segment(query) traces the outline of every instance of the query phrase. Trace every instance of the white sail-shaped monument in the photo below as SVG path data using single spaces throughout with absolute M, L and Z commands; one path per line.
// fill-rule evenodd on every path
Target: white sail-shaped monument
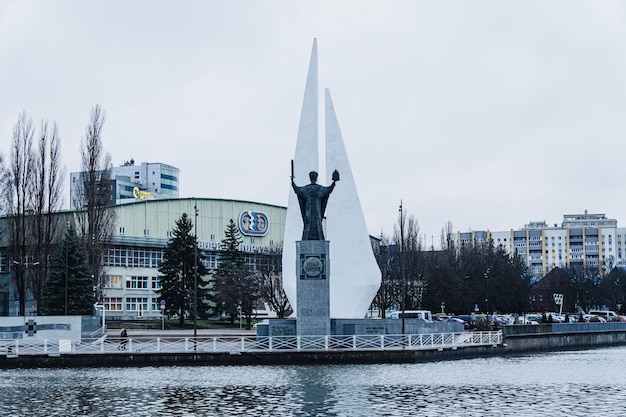
M 381 273 L 375 258 L 356 186 L 330 94 L 329 90 L 325 89 L 326 178 L 330 178 L 334 169 L 340 171 L 341 179 L 337 184 L 326 211 L 328 239 L 331 243 L 330 261 L 331 267 L 330 294 L 331 318 L 363 318 L 367 311 L 381 284 Z
M 310 61 L 298 131 L 294 161 L 294 182 L 304 183 L 308 177 L 308 173 L 312 170 L 318 170 L 319 164 L 318 135 L 318 91 L 317 68 L 317 42 L 314 40 Z M 297 196 L 289 185 L 289 193 L 284 236 L 282 262 L 283 288 L 289 300 L 295 316 L 297 299 L 296 282 L 296 241 L 300 240 L 302 236 L 303 224 Z M 285 163 L 285 171 L 290 170 L 289 166 Z
M 320 178 L 319 184 L 328 185 L 333 170 L 337 169 L 341 177 L 329 199 L 326 211 L 326 240 L 330 241 L 330 318 L 363 318 L 367 311 L 380 285 L 381 275 L 375 259 L 351 168 L 329 91 L 325 92 L 325 147 L 326 181 Z M 308 172 L 319 170 L 317 43 L 314 39 L 305 91 L 294 158 L 294 180 L 298 185 L 308 183 Z M 301 240 L 303 225 L 297 197 L 290 186 L 283 246 L 283 287 L 295 313 L 296 310 L 296 241 Z

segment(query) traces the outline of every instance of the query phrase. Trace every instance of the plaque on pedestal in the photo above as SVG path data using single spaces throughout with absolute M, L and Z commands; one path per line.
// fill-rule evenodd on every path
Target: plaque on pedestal
M 297 278 L 297 335 L 330 335 L 330 312 L 329 257 L 329 242 L 318 240 L 296 241 L 297 266 L 296 264 Z

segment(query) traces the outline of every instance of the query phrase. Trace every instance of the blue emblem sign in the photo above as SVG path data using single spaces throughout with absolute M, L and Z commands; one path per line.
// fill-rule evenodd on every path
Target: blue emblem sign
M 242 234 L 250 236 L 263 236 L 267 234 L 269 227 L 269 223 L 268 218 L 266 214 L 262 212 L 258 212 L 254 211 L 245 210 L 240 213 L 239 218 L 239 227 L 242 233 Z

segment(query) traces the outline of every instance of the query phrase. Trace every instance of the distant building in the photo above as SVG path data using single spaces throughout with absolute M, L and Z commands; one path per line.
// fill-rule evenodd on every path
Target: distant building
M 105 306 L 106 317 L 112 319 L 161 318 L 159 291 L 160 285 L 159 262 L 163 260 L 164 251 L 177 221 L 185 212 L 194 224 L 197 232 L 199 252 L 206 256 L 203 262 L 208 269 L 215 269 L 218 265 L 218 254 L 227 224 L 233 219 L 242 233 L 243 242 L 239 246 L 245 257 L 246 265 L 253 271 L 257 270 L 261 260 L 271 256 L 280 256 L 282 251 L 286 208 L 258 202 L 204 198 L 175 198 L 171 199 L 148 200 L 114 206 L 116 222 L 112 237 L 102 256 L 105 277 L 102 298 L 97 301 Z M 11 278 L 14 267 L 8 244 L 8 234 L 2 232 L 9 221 L 8 217 L 0 216 L 0 316 L 17 315 L 17 307 Z M 75 211 L 55 212 L 60 224 L 65 224 L 75 218 Z M 35 314 L 37 306 L 29 293 L 26 302 L 26 314 Z M 194 212 L 197 206 L 198 212 L 197 219 Z M 26 259 L 32 264 L 36 259 Z
M 555 268 L 583 267 L 597 270 L 599 277 L 614 266 L 626 266 L 626 254 L 624 246 L 626 239 L 626 228 L 618 228 L 616 220 L 607 218 L 605 214 L 588 214 L 585 210 L 585 214 L 568 214 L 563 216 L 563 221 L 561 225 L 548 226 L 545 221 L 529 223 L 519 230 L 458 232 L 453 237 L 458 248 L 467 245 L 487 245 L 490 239 L 496 247 L 501 246 L 511 254 L 517 254 L 525 263 L 530 273 L 536 277 L 542 277 Z
M 530 291 L 526 307 L 526 311 L 543 312 L 556 311 L 559 306 L 555 305 L 554 294 L 564 294 L 562 312 L 573 312 L 577 310 L 576 299 L 577 301 L 576 291 L 573 287 L 570 276 L 563 271 L 559 267 L 553 269 L 544 277 L 533 284 Z
M 132 159 L 119 166 L 111 168 L 111 177 L 108 184 L 99 184 L 110 196 L 110 204 L 120 204 L 142 200 L 173 198 L 179 197 L 179 169 L 168 164 L 144 162 L 137 166 Z M 76 209 L 77 198 L 85 189 L 84 182 L 85 172 L 72 172 L 70 176 L 70 209 Z

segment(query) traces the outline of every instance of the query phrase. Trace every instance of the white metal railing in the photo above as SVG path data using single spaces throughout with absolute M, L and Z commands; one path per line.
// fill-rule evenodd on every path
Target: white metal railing
M 501 331 L 488 332 L 440 333 L 403 335 L 358 335 L 336 336 L 227 336 L 175 337 L 131 337 L 124 339 L 107 337 L 79 340 L 31 339 L 0 340 L 0 356 L 45 355 L 52 356 L 78 354 L 171 353 L 200 352 L 207 353 L 232 352 L 315 351 L 402 350 L 432 350 L 453 349 L 474 346 L 496 346 L 502 344 L 503 337 Z

